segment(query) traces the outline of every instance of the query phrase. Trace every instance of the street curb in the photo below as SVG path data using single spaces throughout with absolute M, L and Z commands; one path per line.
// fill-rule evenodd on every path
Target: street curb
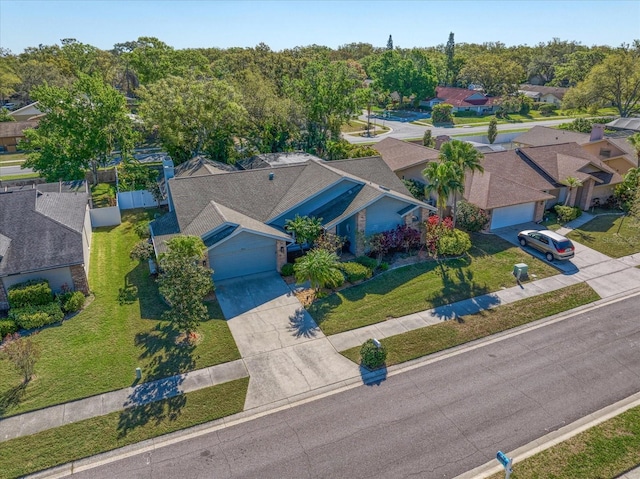
M 639 295 L 640 287 L 632 290 L 551 316 L 443 351 L 397 365 L 389 367 L 385 374 L 376 371 L 316 389 L 267 405 L 252 409 L 202 424 L 85 458 L 25 476 L 28 479 L 57 479 L 143 453 L 151 454 L 154 450 L 285 410 L 353 389 L 367 383 L 393 376 L 441 361 L 524 333 L 541 327 L 568 319 L 579 314 Z M 521 460 L 549 447 L 609 418 L 621 413 L 634 406 L 628 406 L 624 409 L 617 410 L 616 406 L 637 396 L 633 401 L 640 403 L 640 393 L 637 394 L 585 417 L 512 452 L 514 460 Z M 486 475 L 462 475 L 455 479 L 468 479 L 478 477 L 486 477 L 502 469 L 491 462 L 466 473 L 482 474 L 487 471 Z M 561 430 L 563 435 L 552 444 L 550 437 L 557 437 Z M 571 434 L 571 427 L 583 427 Z M 606 417 L 596 422 L 596 417 Z M 539 448 L 534 452 L 529 453 L 534 447 Z M 584 425 L 584 419 L 589 426 Z

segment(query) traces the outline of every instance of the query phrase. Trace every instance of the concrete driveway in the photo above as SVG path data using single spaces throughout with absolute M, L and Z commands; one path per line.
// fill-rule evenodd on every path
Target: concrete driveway
M 561 261 L 554 260 L 551 264 L 558 269 L 564 274 L 576 274 L 583 269 L 601 263 L 611 260 L 611 258 L 579 243 L 573 241 L 575 248 L 575 256 L 571 260 Z M 520 231 L 529 229 L 534 230 L 541 230 L 546 228 L 533 222 L 528 222 L 522 224 L 510 226 L 492 231 L 494 234 L 519 247 L 531 255 L 542 261 L 547 262 L 545 258 L 544 254 L 535 249 L 528 246 L 524 247 L 520 246 L 517 236 Z
M 285 400 L 337 382 L 359 376 L 359 367 L 337 352 L 277 272 L 246 276 L 216 282 L 216 295 L 250 376 L 249 387 L 245 404 L 245 410 Z

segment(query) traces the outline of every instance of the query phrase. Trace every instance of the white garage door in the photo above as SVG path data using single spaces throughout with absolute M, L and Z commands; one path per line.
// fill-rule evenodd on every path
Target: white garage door
M 214 272 L 214 281 L 240 276 L 268 271 L 275 271 L 277 266 L 276 257 L 276 240 L 259 235 L 243 232 L 218 246 L 209 253 L 210 265 Z
M 494 209 L 492 214 L 491 229 L 495 229 L 531 221 L 534 219 L 535 203 L 528 203 L 524 204 Z

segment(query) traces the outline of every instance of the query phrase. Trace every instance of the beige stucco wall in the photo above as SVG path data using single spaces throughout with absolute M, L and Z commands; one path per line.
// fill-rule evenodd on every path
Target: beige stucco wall
M 73 288 L 73 280 L 70 269 L 69 267 L 64 267 L 30 273 L 21 274 L 9 276 L 2 278 L 2 282 L 7 290 L 12 286 L 29 280 L 42 279 L 47 279 L 53 292 L 56 293 L 61 291 L 63 284 L 70 288 Z
M 401 179 L 412 179 L 426 183 L 426 180 L 422 174 L 422 171 L 425 169 L 428 162 L 426 162 L 408 168 L 396 171 L 396 175 Z

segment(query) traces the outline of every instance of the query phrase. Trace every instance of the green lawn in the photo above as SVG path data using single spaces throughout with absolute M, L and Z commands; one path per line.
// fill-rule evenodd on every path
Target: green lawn
M 6 164 L 8 163 L 12 164 L 21 163 L 26 160 L 26 155 L 22 153 L 6 153 L 0 155 L 0 165 Z
M 386 365 L 391 366 L 475 340 L 577 307 L 600 299 L 597 293 L 585 283 L 579 283 L 562 289 L 487 310 L 471 315 L 464 316 L 457 321 L 451 320 L 380 340 L 388 351 Z M 341 352 L 344 356 L 359 364 L 360 346 Z
M 471 237 L 474 246 L 467 256 L 439 262 L 430 261 L 385 272 L 369 281 L 334 294 L 315 302 L 308 310 L 318 323 L 325 334 L 333 334 L 380 322 L 390 318 L 398 317 L 491 292 L 517 284 L 512 273 L 514 263 L 527 263 L 531 274 L 541 278 L 558 273 L 553 267 L 532 257 L 516 247 L 494 235 L 475 234 Z
M 93 206 L 96 208 L 115 206 L 115 197 L 116 193 L 115 184 L 107 183 L 99 183 L 92 186 L 91 190 Z
M 234 414 L 243 410 L 249 378 L 244 378 L 135 408 L 70 424 L 46 431 L 0 443 L 0 478 L 14 478 L 131 444 Z
M 611 257 L 616 258 L 640 252 L 640 224 L 627 217 L 614 215 L 599 216 L 577 229 L 569 233 L 568 237 L 591 248 Z
M 122 214 L 123 223 L 117 227 L 97 228 L 93 234 L 90 274 L 90 287 L 96 297 L 86 309 L 73 318 L 55 326 L 43 330 L 33 337 L 41 345 L 42 355 L 36 366 L 36 375 L 24 390 L 20 386 L 20 377 L 11 369 L 7 360 L 0 360 L 0 417 L 15 414 L 130 386 L 134 380 L 136 367 L 142 367 L 144 381 L 156 379 L 241 358 L 232 336 L 217 304 L 210 304 L 211 319 L 201 324 L 199 330 L 203 339 L 195 346 L 175 346 L 176 333 L 168 322 L 159 320 L 166 307 L 159 296 L 156 284 L 149 275 L 148 264 L 131 261 L 129 251 L 139 239 L 133 230 L 135 222 L 152 218 L 158 210 L 133 211 Z
M 37 173 L 24 173 L 20 174 L 4 175 L 0 176 L 0 180 L 6 181 L 13 180 L 30 179 L 35 178 L 39 178 L 40 175 Z
M 513 467 L 512 479 L 579 479 L 612 478 L 617 477 L 640 464 L 640 406 L 624 412 L 620 415 L 522 461 L 516 462 Z M 490 479 L 504 479 L 504 471 L 490 477 Z

